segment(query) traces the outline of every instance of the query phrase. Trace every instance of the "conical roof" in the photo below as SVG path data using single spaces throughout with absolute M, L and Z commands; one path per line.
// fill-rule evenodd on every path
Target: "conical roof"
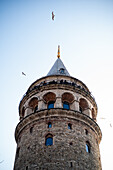
M 54 75 L 63 75 L 70 76 L 70 75 L 67 70 L 62 61 L 60 58 L 57 58 L 57 59 L 52 67 L 47 75 L 47 76 Z

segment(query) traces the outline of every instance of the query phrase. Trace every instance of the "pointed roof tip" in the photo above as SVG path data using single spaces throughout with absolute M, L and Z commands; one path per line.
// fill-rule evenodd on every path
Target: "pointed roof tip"
M 52 67 L 47 75 L 47 76 L 54 75 L 61 75 L 70 76 L 70 75 L 63 63 L 61 59 L 59 58 L 57 58 L 57 59 Z
M 58 45 L 58 53 L 57 57 L 60 58 L 60 45 Z
M 47 75 L 47 76 L 54 75 L 63 75 L 70 76 L 70 75 L 67 70 L 62 61 L 60 58 L 60 46 L 58 46 L 58 53 L 57 57 L 58 57 L 56 61 L 52 67 Z

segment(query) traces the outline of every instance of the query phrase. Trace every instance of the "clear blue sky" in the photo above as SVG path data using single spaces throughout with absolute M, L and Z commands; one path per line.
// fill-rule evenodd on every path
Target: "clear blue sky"
M 0 88 L 0 115 L 1 119 L 0 126 L 0 161 L 4 160 L 0 165 L 0 170 L 12 170 L 13 168 L 16 146 L 14 135 L 15 128 L 19 120 L 18 106 L 21 99 L 32 82 L 41 77 L 46 75 L 56 60 L 58 44 L 61 48 L 61 58 L 70 74 L 84 82 L 88 87 L 94 96 L 98 106 L 98 122 L 102 130 L 103 138 L 100 147 L 103 170 L 113 170 L 112 158 L 113 146 L 113 128 L 110 127 L 110 123 L 113 124 L 113 113 L 112 109 L 113 101 L 112 97 L 113 95 L 113 0 L 39 0 L 1 0 L 0 3 L 0 75 L 1 79 Z M 55 20 L 51 21 L 51 13 L 53 10 L 55 14 Z M 26 77 L 22 75 L 22 71 L 26 73 Z M 101 116 L 107 119 L 100 119 Z

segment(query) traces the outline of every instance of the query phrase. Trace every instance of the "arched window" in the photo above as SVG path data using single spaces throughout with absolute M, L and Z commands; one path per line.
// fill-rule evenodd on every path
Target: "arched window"
M 43 97 L 44 102 L 47 104 L 47 108 L 50 109 L 54 108 L 54 104 L 56 100 L 56 94 L 52 92 L 47 92 L 49 93 L 46 93 Z
M 81 98 L 79 104 L 79 111 L 82 112 L 87 109 L 88 109 L 88 104 L 87 100 L 86 100 L 83 98 Z
M 22 119 L 24 117 L 25 113 L 25 108 L 23 106 L 22 111 Z
M 72 124 L 69 123 L 68 125 L 68 129 L 72 129 Z
M 48 134 L 45 139 L 45 144 L 46 146 L 50 146 L 53 145 L 53 136 L 50 134 Z
M 48 104 L 48 109 L 54 108 L 54 101 L 50 101 Z
M 69 110 L 69 103 L 64 101 L 63 106 L 63 108 Z
M 90 144 L 87 140 L 86 145 L 86 152 L 89 153 L 91 152 L 91 149 Z
M 66 92 L 62 94 L 62 98 L 63 108 L 69 110 L 71 106 L 71 105 L 73 102 L 74 100 L 74 96 L 70 93 Z
M 34 109 L 34 112 L 36 112 L 38 108 L 38 98 L 37 97 L 33 97 L 30 101 L 29 103 L 30 109 L 31 107 L 33 111 Z
M 51 101 L 54 101 L 55 103 L 56 99 L 56 94 L 52 92 L 47 92 L 49 93 L 46 93 L 43 97 L 44 102 L 47 103 Z
M 52 123 L 50 121 L 48 124 L 48 128 L 52 128 Z
M 92 109 L 92 116 L 93 120 L 97 121 L 96 120 L 96 117 L 95 112 L 93 107 Z

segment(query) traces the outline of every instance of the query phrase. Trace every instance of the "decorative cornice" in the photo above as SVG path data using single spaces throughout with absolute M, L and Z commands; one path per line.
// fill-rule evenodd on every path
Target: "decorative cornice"
M 34 88 L 28 91 L 27 92 L 23 97 L 23 98 L 20 103 L 20 108 L 21 106 L 21 105 L 25 103 L 25 101 L 34 95 L 45 90 L 50 90 L 51 88 L 51 90 L 55 89 L 59 89 L 72 91 L 77 93 L 80 94 L 86 98 L 95 106 L 95 107 L 97 111 L 97 106 L 96 102 L 94 98 L 89 91 L 86 90 L 80 86 L 76 85 L 75 83 L 73 84 L 74 83 L 69 83 L 67 82 L 63 83 L 52 81 L 48 82 L 50 83 L 44 83 L 43 85 L 39 86 L 34 86 Z

